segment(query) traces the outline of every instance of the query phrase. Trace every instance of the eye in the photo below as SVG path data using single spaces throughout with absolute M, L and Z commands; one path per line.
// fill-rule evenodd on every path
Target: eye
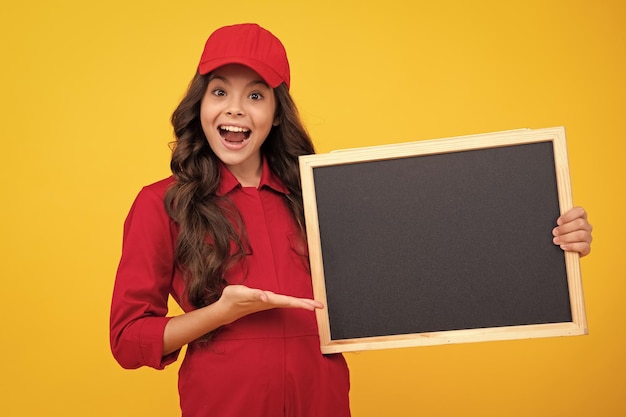
M 226 94 L 227 93 L 223 90 L 219 88 L 215 88 L 211 91 L 213 95 L 218 96 L 225 96 Z
M 259 100 L 263 99 L 263 95 L 261 93 L 257 92 L 254 92 L 249 95 L 249 97 L 250 99 L 255 100 Z

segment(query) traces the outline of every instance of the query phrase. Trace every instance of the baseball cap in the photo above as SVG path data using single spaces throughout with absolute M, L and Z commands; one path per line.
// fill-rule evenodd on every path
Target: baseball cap
M 213 32 L 207 40 L 198 67 L 198 72 L 204 75 L 224 65 L 231 64 L 241 64 L 249 67 L 259 74 L 270 87 L 275 88 L 284 82 L 289 88 L 290 84 L 290 73 L 289 64 L 284 46 L 279 39 L 270 32 L 257 24 L 251 23 L 245 23 L 222 27 Z

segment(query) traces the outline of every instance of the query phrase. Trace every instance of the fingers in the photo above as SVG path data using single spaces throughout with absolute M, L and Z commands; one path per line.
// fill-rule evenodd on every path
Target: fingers
M 569 210 L 557 219 L 557 223 L 559 226 L 570 222 L 577 219 L 581 219 L 586 222 L 587 218 L 587 213 L 582 207 L 578 206 Z
M 585 242 L 573 242 L 575 243 L 561 244 L 558 246 L 565 251 L 578 252 L 581 257 L 588 255 L 591 251 L 591 247 L 589 243 Z
M 562 250 L 579 252 L 581 256 L 585 256 L 589 254 L 591 250 L 592 237 L 589 230 L 579 230 L 561 235 L 556 235 L 553 239 L 554 244 L 559 245 Z
M 311 299 L 301 298 L 294 297 L 280 294 L 276 294 L 270 291 L 264 291 L 266 298 L 266 302 L 276 308 L 301 308 L 306 309 L 311 311 L 317 308 L 323 308 L 323 304 L 317 301 Z
M 592 225 L 585 220 L 579 218 L 563 224 L 554 228 L 553 231 L 553 236 L 565 238 L 566 240 L 571 241 L 578 239 L 588 240 L 590 241 L 591 237 L 591 233 L 593 229 Z
M 301 308 L 311 310 L 324 307 L 322 303 L 311 299 L 294 297 L 275 293 L 270 291 L 250 288 L 242 285 L 230 285 L 225 288 L 222 295 L 223 298 L 234 305 L 238 305 L 248 311 L 260 311 L 275 308 Z
M 591 242 L 591 233 L 593 229 L 592 225 L 588 221 L 586 212 L 581 207 L 577 207 L 570 210 L 557 219 L 558 226 L 553 229 L 553 236 L 561 238 L 565 242 L 572 242 L 578 240 L 582 240 Z
M 592 234 L 593 226 L 588 222 L 586 211 L 581 207 L 575 207 L 562 215 L 557 220 L 558 226 L 553 229 L 553 242 L 564 250 L 577 252 L 582 256 L 589 254 L 591 250 Z

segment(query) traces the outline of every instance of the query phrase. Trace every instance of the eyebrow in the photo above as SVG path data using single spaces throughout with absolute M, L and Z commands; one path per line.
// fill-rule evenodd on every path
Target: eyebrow
M 263 79 L 259 78 L 260 79 L 250 81 L 246 86 L 247 87 L 251 87 L 255 85 L 260 84 L 268 88 L 270 88 L 269 86 Z M 227 84 L 231 84 L 230 83 L 227 77 L 225 77 L 218 75 L 212 75 L 209 79 L 208 81 L 209 83 L 214 80 L 219 80 Z

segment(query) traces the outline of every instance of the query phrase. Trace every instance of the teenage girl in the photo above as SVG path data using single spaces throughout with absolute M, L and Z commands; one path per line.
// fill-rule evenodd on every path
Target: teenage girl
M 161 369 L 176 360 L 182 346 L 188 346 L 179 374 L 180 402 L 183 416 L 256 417 L 266 416 L 349 417 L 349 373 L 342 354 L 321 355 L 314 310 L 323 306 L 313 298 L 308 262 L 298 161 L 298 156 L 315 152 L 289 92 L 290 70 L 284 47 L 274 35 L 254 23 L 219 28 L 208 38 L 195 76 L 172 118 L 176 141 L 171 158 L 171 177 L 141 189 L 125 222 L 123 247 L 111 307 L 111 348 L 116 359 L 125 369 L 146 366 Z M 582 208 L 575 208 L 560 218 L 553 232 L 555 245 L 586 255 L 590 251 L 591 227 Z M 170 294 L 185 312 L 176 317 L 167 317 Z

